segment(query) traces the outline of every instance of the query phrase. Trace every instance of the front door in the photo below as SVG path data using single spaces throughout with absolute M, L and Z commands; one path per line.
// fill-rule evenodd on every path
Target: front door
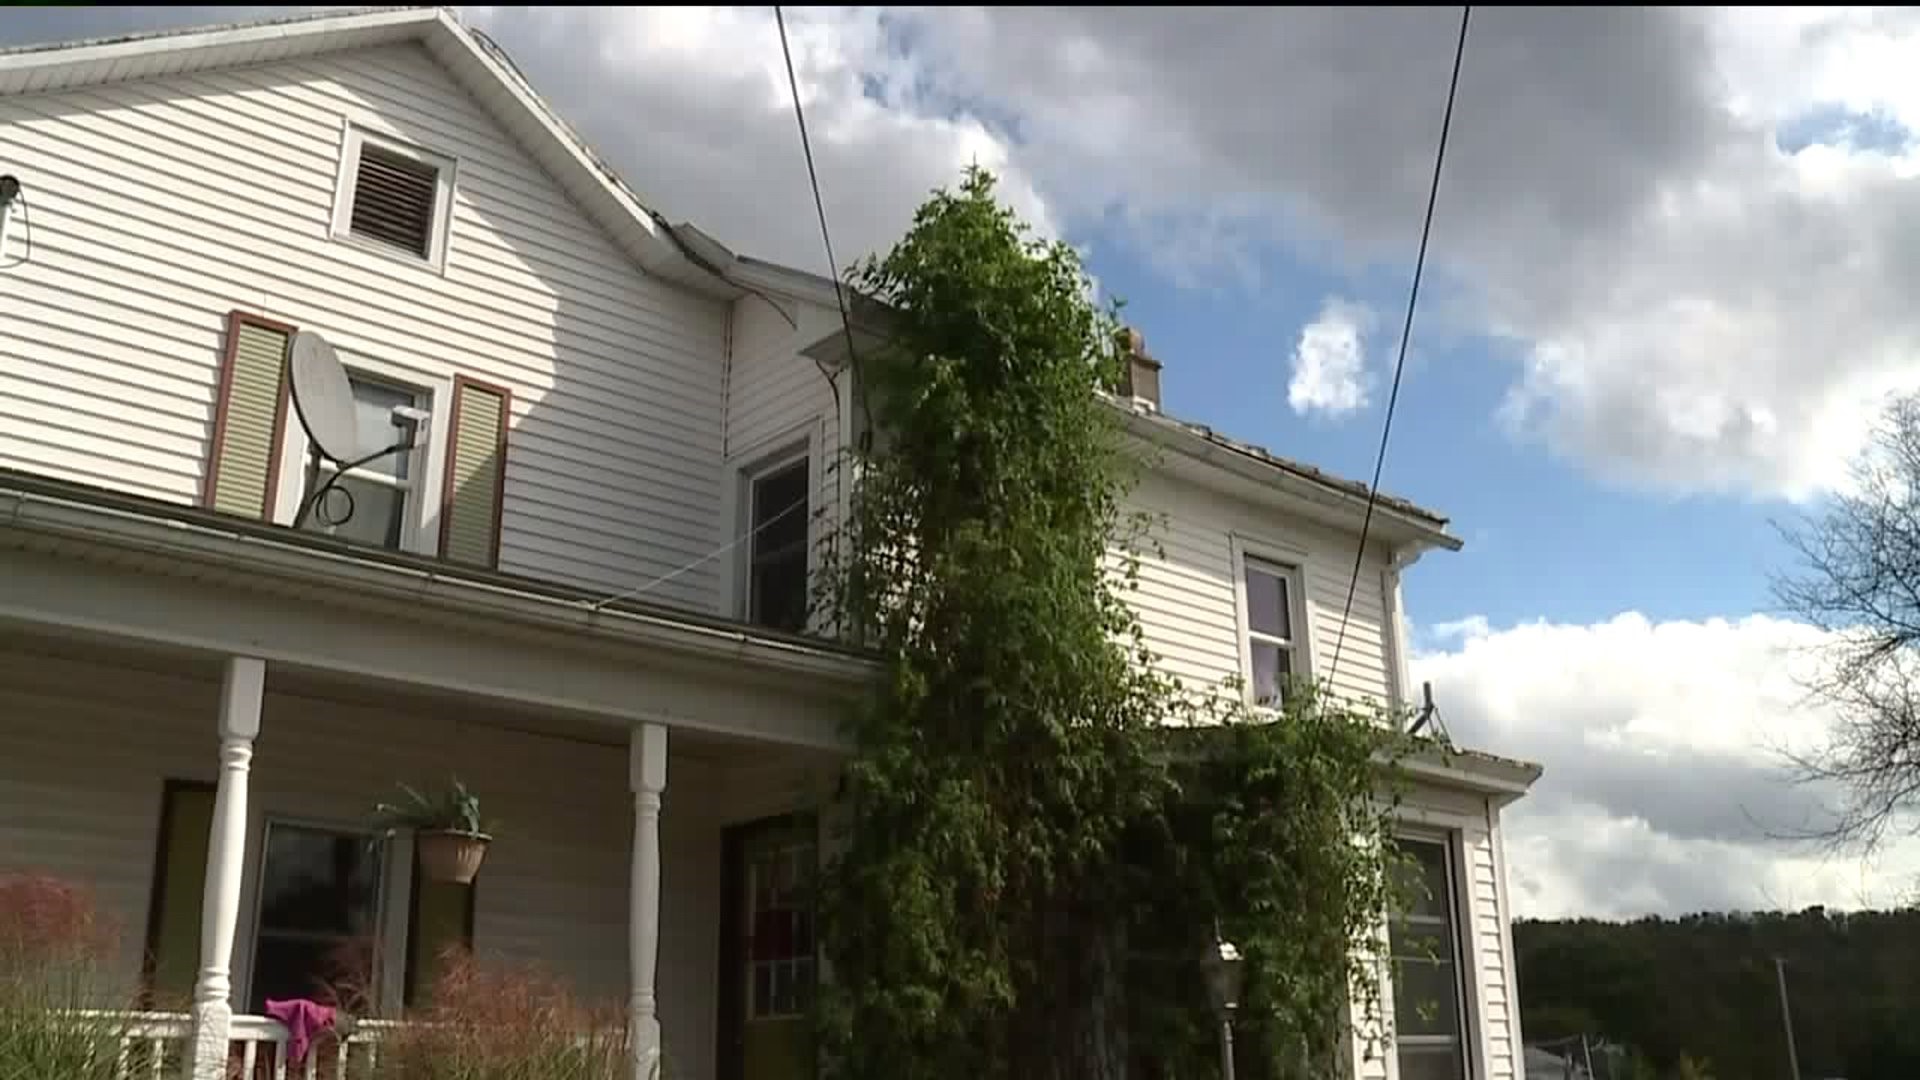
M 797 814 L 751 823 L 728 830 L 724 842 L 722 971 L 719 1061 L 721 1080 L 811 1080 L 816 1071 L 810 1014 L 816 966 L 811 888 L 817 864 L 818 822 L 812 814 Z

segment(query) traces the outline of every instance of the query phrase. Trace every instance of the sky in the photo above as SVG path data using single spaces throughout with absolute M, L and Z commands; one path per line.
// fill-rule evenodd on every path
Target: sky
M 1428 680 L 1456 742 L 1543 763 L 1545 778 L 1507 814 L 1509 875 L 1519 915 L 1547 917 L 1895 903 L 1920 879 L 1920 843 L 1904 841 L 1867 860 L 1784 837 L 1820 815 L 1822 792 L 1789 782 L 1781 751 L 1816 741 L 1831 715 L 1802 689 L 1816 632 L 1776 608 L 1769 576 L 1794 567 L 1775 525 L 1821 509 L 1889 393 L 1919 387 L 1920 132 L 1920 15 L 1885 9 L 1633 10 L 1478 8 L 1472 19 L 1427 266 L 1383 475 L 1383 488 L 1450 515 L 1466 549 L 1424 557 L 1406 581 L 1416 679 Z M 805 9 L 786 12 L 836 250 L 845 258 L 886 247 L 927 194 L 976 162 L 1000 176 L 1002 195 L 1042 233 L 1069 241 L 1161 360 L 1166 411 L 1361 480 L 1372 472 L 1458 31 L 1458 9 Z M 652 205 L 748 254 L 821 270 L 825 265 L 771 9 L 470 8 L 465 11 Z M 249 9 L 13 9 L 0 24 L 2 44 L 241 19 Z

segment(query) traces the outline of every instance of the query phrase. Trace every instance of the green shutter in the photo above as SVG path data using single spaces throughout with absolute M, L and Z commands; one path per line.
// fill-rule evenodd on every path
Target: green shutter
M 404 994 L 404 1006 L 412 1007 L 430 1004 L 444 974 L 450 950 L 472 951 L 476 882 L 465 885 L 432 880 L 419 872 L 417 852 L 413 868 L 412 906 Z
M 147 970 L 151 1007 L 162 1009 L 184 1009 L 191 998 L 199 966 L 201 914 L 208 849 L 216 791 L 212 785 L 170 780 L 164 788 L 149 912 Z
M 282 383 L 293 327 L 236 311 L 230 315 L 224 361 L 220 379 L 204 497 L 205 504 L 218 511 L 251 518 L 270 517 L 277 471 L 277 440 L 284 397 Z
M 451 561 L 491 567 L 497 564 L 510 398 L 507 390 L 485 385 L 461 377 L 455 383 L 446 485 L 441 516 L 441 557 Z

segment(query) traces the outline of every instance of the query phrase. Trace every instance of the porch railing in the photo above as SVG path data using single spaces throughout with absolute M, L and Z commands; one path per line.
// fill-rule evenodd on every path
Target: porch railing
M 323 1038 L 314 1042 L 297 1068 L 290 1065 L 287 1054 L 288 1030 L 279 1022 L 263 1016 L 236 1015 L 231 1023 L 228 1075 L 232 1080 L 346 1080 L 369 1073 L 377 1063 L 380 1039 L 395 1025 L 390 1021 L 361 1020 L 344 1040 Z M 192 1037 L 191 1017 L 177 1013 L 140 1012 L 111 1014 L 120 1035 L 118 1076 L 123 1080 L 172 1080 L 181 1075 Z

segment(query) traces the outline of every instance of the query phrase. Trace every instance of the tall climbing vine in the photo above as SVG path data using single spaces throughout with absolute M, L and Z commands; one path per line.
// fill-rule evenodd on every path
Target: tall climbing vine
M 1209 1075 L 1218 1054 L 1197 954 L 1218 926 L 1249 958 L 1239 1029 L 1241 1076 L 1323 1075 L 1378 986 L 1366 957 L 1388 897 L 1381 765 L 1394 754 L 1378 718 L 1331 706 L 1300 685 L 1280 717 L 1251 713 L 1235 694 L 1183 688 L 1157 672 L 1128 599 L 1147 525 L 1126 510 L 1125 495 L 1138 468 L 1114 410 L 1098 398 L 1119 376 L 1115 318 L 1090 303 L 1088 282 L 1071 248 L 1038 240 L 995 197 L 993 176 L 970 168 L 958 188 L 934 193 L 897 246 L 854 269 L 852 285 L 889 308 L 890 347 L 860 358 L 870 443 L 854 455 L 859 481 L 827 581 L 841 620 L 882 656 L 885 674 L 875 695 L 848 721 L 854 745 L 818 901 L 829 974 L 817 1001 L 825 1071 L 846 1080 L 1044 1080 Z

